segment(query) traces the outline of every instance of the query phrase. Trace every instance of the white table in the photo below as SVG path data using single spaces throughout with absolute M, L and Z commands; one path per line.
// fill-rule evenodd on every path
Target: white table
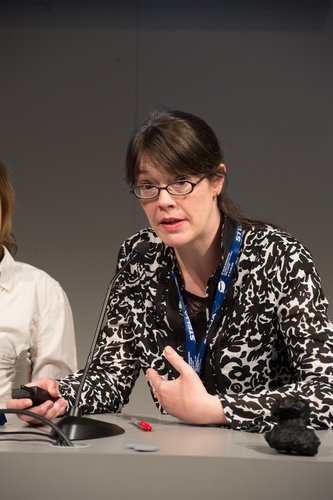
M 316 433 L 322 442 L 316 457 L 305 457 L 279 454 L 268 446 L 262 434 L 253 434 L 215 427 L 203 427 L 186 425 L 170 417 L 153 417 L 133 415 L 153 425 L 153 432 L 144 432 L 128 422 L 131 415 L 117 415 L 97 415 L 92 417 L 120 425 L 127 432 L 117 436 L 74 443 L 86 446 L 70 448 L 55 447 L 45 442 L 25 442 L 21 436 L 19 442 L 4 441 L 4 436 L 0 435 L 0 481 L 1 497 L 5 500 L 32 499 L 36 500 L 99 499 L 175 499 L 272 500 L 333 500 L 333 431 L 320 431 Z M 0 430 L 19 430 L 26 426 L 14 415 L 7 415 L 8 423 Z M 155 452 L 139 452 L 126 447 L 134 443 L 154 445 L 160 449 Z

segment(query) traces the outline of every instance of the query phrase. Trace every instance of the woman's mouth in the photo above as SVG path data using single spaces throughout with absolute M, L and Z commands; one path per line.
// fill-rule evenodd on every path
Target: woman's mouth
M 165 218 L 160 221 L 160 224 L 165 230 L 170 231 L 178 229 L 183 223 L 184 221 L 183 219 L 173 218 Z

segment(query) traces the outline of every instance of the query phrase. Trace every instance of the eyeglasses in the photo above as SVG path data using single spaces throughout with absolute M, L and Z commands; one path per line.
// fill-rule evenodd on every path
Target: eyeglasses
M 208 174 L 207 174 L 202 177 L 196 182 L 188 181 L 190 180 L 182 180 L 174 181 L 163 187 L 155 186 L 151 184 L 142 184 L 134 186 L 130 191 L 133 194 L 140 199 L 149 199 L 154 198 L 158 196 L 161 190 L 166 190 L 169 194 L 177 196 L 183 196 L 191 193 L 194 189 Z

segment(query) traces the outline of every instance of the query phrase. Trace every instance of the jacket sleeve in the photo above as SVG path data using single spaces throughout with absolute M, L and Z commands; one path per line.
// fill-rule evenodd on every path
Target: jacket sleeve
M 136 345 L 134 333 L 132 326 L 132 316 L 128 301 L 130 293 L 128 282 L 134 279 L 136 265 L 132 264 L 118 279 L 112 289 L 107 309 L 107 321 L 106 325 L 99 335 L 93 358 L 82 393 L 80 407 L 83 413 L 119 412 L 128 401 L 131 392 L 140 370 L 140 364 L 136 354 Z M 59 382 L 59 390 L 63 397 L 68 400 L 70 404 L 74 403 L 82 374 L 82 369 L 78 372 L 70 375 Z M 118 270 L 124 262 L 124 247 L 122 247 L 118 260 Z
M 275 422 L 271 419 L 271 407 L 275 400 L 286 395 L 298 396 L 306 399 L 309 403 L 311 412 L 310 423 L 314 428 L 333 428 L 333 326 L 327 315 L 327 303 L 322 290 L 320 280 L 309 252 L 300 245 L 297 249 L 283 255 L 276 266 L 274 276 L 266 276 L 267 285 L 277 298 L 277 327 L 284 340 L 292 368 L 291 378 L 293 382 L 274 389 L 253 391 L 240 394 L 226 394 L 221 399 L 226 415 L 233 428 L 255 432 L 262 432 L 271 429 Z

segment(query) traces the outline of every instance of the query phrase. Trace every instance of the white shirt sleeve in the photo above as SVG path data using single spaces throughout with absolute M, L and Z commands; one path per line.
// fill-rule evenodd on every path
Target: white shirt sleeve
M 77 361 L 74 328 L 72 313 L 66 294 L 58 283 L 46 273 L 28 264 L 17 262 L 13 259 L 7 249 L 0 264 L 0 407 L 4 406 L 13 388 L 41 377 L 61 378 L 77 369 Z
M 72 313 L 67 296 L 58 283 L 45 274 L 38 285 L 36 296 L 36 307 L 38 311 L 36 318 L 36 323 L 32 329 L 32 337 L 30 353 L 31 359 L 31 381 L 43 377 L 61 378 L 77 369 L 76 352 L 73 318 Z

